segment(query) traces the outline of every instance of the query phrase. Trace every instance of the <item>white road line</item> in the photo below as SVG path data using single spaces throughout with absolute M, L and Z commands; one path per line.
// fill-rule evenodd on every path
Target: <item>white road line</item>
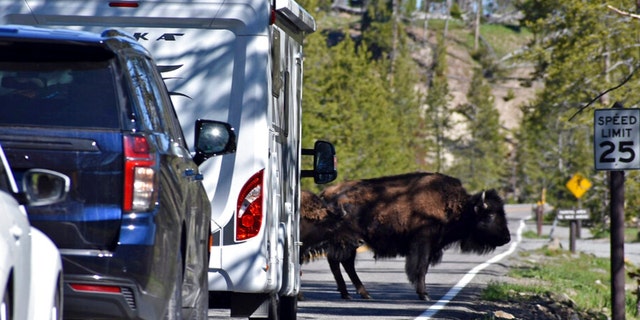
M 510 248 L 506 251 L 493 257 L 485 262 L 473 268 L 453 287 L 438 301 L 432 305 L 414 320 L 428 320 L 447 305 L 450 301 L 454 299 L 461 290 L 481 271 L 487 267 L 499 261 L 505 257 L 513 253 L 522 239 L 522 232 L 525 227 L 524 219 L 520 221 L 520 225 L 517 231 L 516 237 L 516 241 L 511 243 Z

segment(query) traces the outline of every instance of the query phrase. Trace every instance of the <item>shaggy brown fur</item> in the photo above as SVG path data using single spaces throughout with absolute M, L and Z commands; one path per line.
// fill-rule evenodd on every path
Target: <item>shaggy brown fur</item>
M 504 211 L 503 202 L 495 190 L 491 190 L 473 195 L 468 194 L 458 179 L 441 174 L 420 172 L 372 179 L 346 182 L 325 188 L 320 197 L 327 203 L 329 211 L 342 212 L 344 220 L 335 235 L 359 235 L 373 251 L 376 258 L 405 256 L 405 270 L 409 280 L 414 284 L 419 298 L 424 300 L 428 299 L 425 287 L 425 277 L 429 266 L 440 262 L 445 249 L 455 244 L 459 245 L 462 252 L 487 253 L 511 240 Z M 350 252 L 342 251 L 346 256 L 355 254 L 355 249 Z M 339 288 L 345 285 L 338 283 Z
M 326 248 L 326 243 L 330 236 L 338 227 L 341 222 L 341 217 L 328 210 L 326 204 L 316 195 L 309 191 L 304 190 L 301 192 L 300 217 L 300 239 L 302 243 L 300 251 L 301 263 L 307 262 L 311 260 L 316 256 L 323 253 Z
M 301 204 L 300 202 L 301 217 L 310 221 L 315 222 L 321 222 L 335 215 L 329 211 L 324 203 L 318 196 L 313 193 L 309 191 L 303 190 L 301 193 Z
M 328 209 L 325 203 L 316 195 L 308 191 L 302 191 L 301 202 L 300 237 L 302 242 L 301 253 L 301 264 L 312 260 L 321 255 L 326 255 L 329 262 L 330 268 L 338 285 L 338 289 L 344 299 L 350 299 L 340 268 L 341 263 L 355 286 L 358 293 L 365 299 L 371 298 L 356 273 L 355 268 L 356 249 L 363 243 L 356 233 L 344 233 L 350 226 L 342 226 L 343 221 L 341 215 L 337 215 Z M 336 229 L 344 231 L 336 235 Z M 303 295 L 299 293 L 299 299 L 303 299 Z

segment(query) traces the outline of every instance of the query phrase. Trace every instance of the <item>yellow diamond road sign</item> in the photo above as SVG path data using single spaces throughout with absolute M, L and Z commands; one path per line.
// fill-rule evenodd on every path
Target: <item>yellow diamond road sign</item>
M 582 197 L 587 190 L 592 186 L 592 183 L 585 177 L 578 173 L 576 173 L 566 184 L 566 186 L 573 194 L 576 198 Z

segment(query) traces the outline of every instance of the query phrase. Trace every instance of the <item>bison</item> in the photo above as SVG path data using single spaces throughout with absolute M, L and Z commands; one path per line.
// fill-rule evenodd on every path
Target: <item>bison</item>
M 300 239 L 302 243 L 300 250 L 300 255 L 301 263 L 307 262 L 311 260 L 316 256 L 323 253 L 326 248 L 327 240 L 330 236 L 338 227 L 341 221 L 341 218 L 328 209 L 324 202 L 315 194 L 309 191 L 301 190 L 300 213 Z
M 312 192 L 302 190 L 301 195 L 300 216 L 300 237 L 302 244 L 300 251 L 301 263 L 310 261 L 319 255 L 325 254 L 343 299 L 351 299 L 340 270 L 340 264 L 342 264 L 350 278 L 356 287 L 357 292 L 365 299 L 371 298 L 356 273 L 355 264 L 356 250 L 362 243 L 361 239 L 356 233 L 345 232 L 351 229 L 349 225 L 344 225 L 345 220 L 339 215 L 328 209 L 323 200 Z M 303 295 L 299 293 L 299 300 L 303 299 Z
M 441 260 L 445 249 L 457 245 L 463 253 L 487 254 L 497 247 L 510 242 L 510 233 L 507 225 L 503 201 L 495 190 L 483 191 L 473 195 L 468 194 L 458 179 L 440 173 L 418 172 L 370 179 L 343 182 L 326 188 L 320 195 L 327 205 L 328 210 L 343 215 L 339 228 L 331 232 L 337 236 L 359 237 L 370 247 L 376 258 L 405 257 L 405 271 L 410 282 L 414 285 L 419 298 L 423 300 L 429 300 L 425 287 L 425 278 L 429 267 L 438 264 Z M 355 249 L 351 248 L 343 250 L 337 245 L 343 256 L 337 260 L 353 263 L 352 255 L 355 259 Z M 346 288 L 341 276 L 336 278 L 339 288 Z

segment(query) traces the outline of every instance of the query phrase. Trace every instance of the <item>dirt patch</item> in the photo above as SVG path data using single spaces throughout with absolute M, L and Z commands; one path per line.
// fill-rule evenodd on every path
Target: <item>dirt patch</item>
M 591 320 L 608 319 L 607 313 L 611 313 L 607 309 L 584 311 L 578 309 L 576 304 L 571 297 L 574 293 L 570 290 L 566 292 L 556 292 L 536 293 L 511 290 L 508 294 L 508 299 L 497 301 L 484 300 L 480 297 L 480 293 L 476 292 L 477 298 L 469 308 L 476 314 L 481 314 L 481 316 L 470 318 L 479 320 L 498 319 L 569 320 Z M 529 268 L 536 265 L 544 265 L 544 261 L 551 258 L 530 251 L 526 258 L 521 256 L 510 260 L 510 269 L 517 268 Z M 540 278 L 517 278 L 504 275 L 498 279 L 500 283 L 515 284 L 517 288 L 536 287 L 552 287 Z
M 519 319 L 542 320 L 553 320 L 608 319 L 607 315 L 601 312 L 592 312 L 576 311 L 574 302 L 565 296 L 539 295 L 513 292 L 513 297 L 506 301 L 497 301 L 477 300 L 471 308 L 475 313 L 483 315 L 475 318 L 479 320 L 496 319 Z
M 501 122 L 504 128 L 510 131 L 518 128 L 522 116 L 521 107 L 535 97 L 536 91 L 541 88 L 541 84 L 536 82 L 524 87 L 519 79 L 528 78 L 532 70 L 530 66 L 525 67 L 505 64 L 502 66 L 505 72 L 504 77 L 490 83 L 496 108 L 499 112 Z M 468 103 L 467 94 L 474 69 L 477 65 L 468 49 L 462 43 L 462 39 L 456 39 L 455 33 L 450 33 L 447 40 L 447 76 L 450 97 L 449 104 L 452 107 Z M 406 30 L 412 42 L 412 57 L 420 67 L 423 74 L 428 73 L 433 61 L 433 54 L 437 41 L 435 32 L 425 33 L 421 27 L 410 26 Z M 427 94 L 426 82 L 418 85 L 418 91 Z M 425 42 L 425 34 L 429 37 Z

